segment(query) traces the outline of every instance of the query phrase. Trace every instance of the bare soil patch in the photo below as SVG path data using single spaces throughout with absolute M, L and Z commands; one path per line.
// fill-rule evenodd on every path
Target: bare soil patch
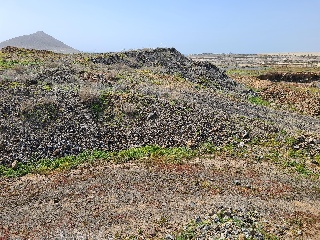
M 178 164 L 145 161 L 117 164 L 98 162 L 92 165 L 86 164 L 69 171 L 52 173 L 46 176 L 42 175 L 27 175 L 20 178 L 0 180 L 1 185 L 0 204 L 1 208 L 0 223 L 0 236 L 5 239 L 64 239 L 72 237 L 79 240 L 81 236 L 96 239 L 105 239 L 109 236 L 116 239 L 123 239 L 134 235 L 138 239 L 159 239 L 164 237 L 168 234 L 175 234 L 187 223 L 199 216 L 204 217 L 222 206 L 257 211 L 266 230 L 282 239 L 317 239 L 320 233 L 320 182 L 306 179 L 300 175 L 281 169 L 267 162 L 256 162 L 227 157 L 208 157 L 198 158 L 183 164 Z

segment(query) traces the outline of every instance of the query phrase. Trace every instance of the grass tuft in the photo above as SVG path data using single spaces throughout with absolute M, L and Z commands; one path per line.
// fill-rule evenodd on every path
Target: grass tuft
M 270 106 L 270 103 L 267 101 L 258 96 L 254 97 L 251 97 L 248 99 L 250 103 L 257 105 L 264 106 Z

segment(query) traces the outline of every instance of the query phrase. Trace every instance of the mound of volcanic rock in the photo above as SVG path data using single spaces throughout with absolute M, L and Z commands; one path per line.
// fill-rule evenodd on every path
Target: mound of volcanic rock
M 85 150 L 99 149 L 104 150 L 117 150 L 146 145 L 156 144 L 165 147 L 190 145 L 195 146 L 206 141 L 221 143 L 228 141 L 231 135 L 241 137 L 246 135 L 245 127 L 240 124 L 234 124 L 228 114 L 220 113 L 209 108 L 203 108 L 186 103 L 173 103 L 164 99 L 156 99 L 150 96 L 141 96 L 133 94 L 111 93 L 104 95 L 99 99 L 90 99 L 83 101 L 76 92 L 55 91 L 56 96 L 50 96 L 43 97 L 34 94 L 36 88 L 32 85 L 24 89 L 8 90 L 7 95 L 2 98 L 0 110 L 1 115 L 0 126 L 0 148 L 2 164 L 8 164 L 14 160 L 22 161 L 37 160 L 42 158 L 57 157 L 80 153 Z
M 196 147 L 203 143 L 209 142 L 218 145 L 240 141 L 247 141 L 253 138 L 261 138 L 269 134 L 277 133 L 282 128 L 309 130 L 319 133 L 320 121 L 313 118 L 278 113 L 266 108 L 255 106 L 245 101 L 245 97 L 251 96 L 252 92 L 242 85 L 227 77 L 220 69 L 209 63 L 197 63 L 187 58 L 174 49 L 166 49 L 160 48 L 117 53 L 97 54 L 73 54 L 73 55 L 16 51 L 12 49 L 6 54 L 6 62 L 13 56 L 18 63 L 21 56 L 25 59 L 37 59 L 37 64 L 25 65 L 15 65 L 11 68 L 2 71 L 0 77 L 0 164 L 10 164 L 15 160 L 19 162 L 36 161 L 43 158 L 59 157 L 96 149 L 109 151 L 154 144 L 165 147 L 180 146 Z
M 119 64 L 123 64 L 131 68 L 154 67 L 160 67 L 162 72 L 168 74 L 176 74 L 192 82 L 217 89 L 221 89 L 230 91 L 245 92 L 249 90 L 228 77 L 223 70 L 208 62 L 195 62 L 183 55 L 174 48 L 158 48 L 156 49 L 149 49 L 107 54 L 97 57 L 90 58 L 93 63 L 101 63 L 106 65 Z

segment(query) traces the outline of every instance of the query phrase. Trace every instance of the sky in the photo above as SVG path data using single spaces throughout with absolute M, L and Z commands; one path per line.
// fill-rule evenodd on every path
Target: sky
M 142 48 L 173 47 L 185 54 L 208 53 L 265 53 L 288 52 L 320 52 L 320 0 L 112 0 L 0 0 L 0 42 L 19 36 L 42 31 L 72 47 L 85 52 L 111 52 Z

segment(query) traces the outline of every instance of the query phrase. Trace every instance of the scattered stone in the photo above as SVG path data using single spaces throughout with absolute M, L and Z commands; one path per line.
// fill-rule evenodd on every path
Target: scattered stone
M 172 234 L 168 234 L 165 236 L 165 240 L 174 240 L 175 239 L 174 236 L 170 235 Z
M 250 134 L 249 136 L 249 132 L 245 131 L 244 132 L 242 136 L 243 139 L 245 139 L 249 138 Z
M 239 186 L 240 184 L 241 186 L 241 181 L 240 180 L 236 180 L 234 181 L 235 185 Z
M 192 202 L 189 204 L 190 208 L 195 208 L 196 206 L 197 205 L 193 202 Z
M 59 156 L 59 154 L 61 150 L 59 149 L 57 149 L 53 151 L 52 155 L 55 156 Z
M 154 111 L 153 113 L 151 113 L 147 116 L 147 120 L 153 120 L 157 118 L 157 115 Z
M 202 220 L 200 216 L 197 216 L 195 220 L 196 223 L 200 223 Z
M 238 209 L 224 208 L 224 207 L 211 216 L 206 216 L 204 221 L 200 220 L 190 223 L 183 228 L 188 230 L 188 234 L 192 233 L 193 237 L 192 239 L 229 239 L 233 240 L 246 239 L 255 239 L 262 240 L 267 239 L 263 234 L 262 226 L 259 221 L 259 216 L 257 212 L 249 211 L 245 209 Z M 182 231 L 181 235 L 176 236 L 176 239 L 184 233 Z
M 246 240 L 246 238 L 245 234 L 241 233 L 240 235 L 239 233 L 238 240 Z
M 18 161 L 16 160 L 14 160 L 11 165 L 12 169 L 16 170 L 18 165 Z

